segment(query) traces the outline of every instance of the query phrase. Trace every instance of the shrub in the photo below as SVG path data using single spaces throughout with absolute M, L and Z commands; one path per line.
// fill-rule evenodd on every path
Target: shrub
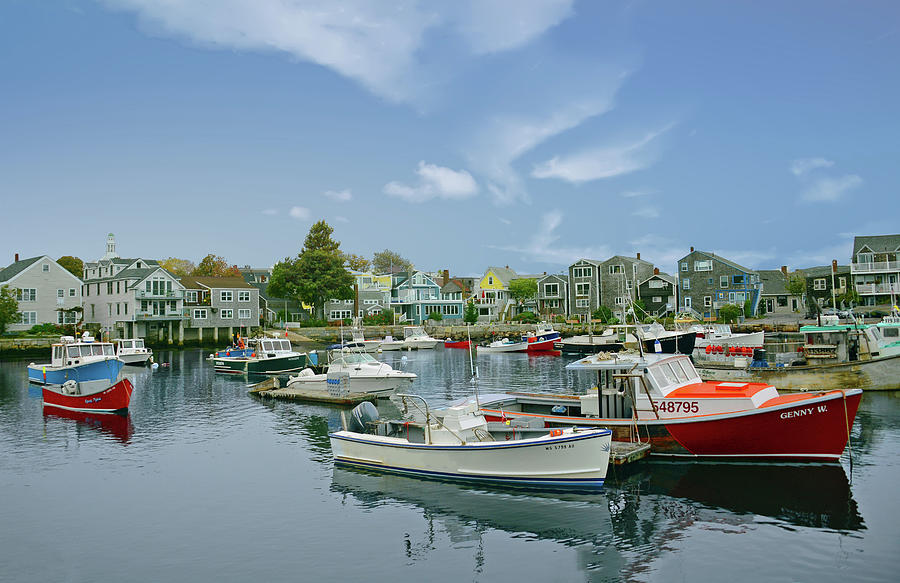
M 59 326 L 55 324 L 49 323 L 42 324 L 36 325 L 29 329 L 28 333 L 35 335 L 58 335 L 62 333 L 63 329 Z
M 429 320 L 440 321 L 443 319 L 442 314 L 439 312 L 433 312 L 429 314 L 428 318 Z
M 533 312 L 525 311 L 513 317 L 512 320 L 517 322 L 526 323 L 536 323 L 538 320 L 537 316 Z

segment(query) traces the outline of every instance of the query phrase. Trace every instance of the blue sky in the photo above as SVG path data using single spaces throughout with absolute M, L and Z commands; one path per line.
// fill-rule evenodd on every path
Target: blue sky
M 122 256 L 201 258 L 212 251 L 239 265 L 265 266 L 298 251 L 311 223 L 328 220 L 344 250 L 368 256 L 384 247 L 396 250 L 422 269 L 448 269 L 459 275 L 482 273 L 487 265 L 508 265 L 522 273 L 554 272 L 578 258 L 640 253 L 667 272 L 693 245 L 756 268 L 801 267 L 848 260 L 853 235 L 899 233 L 898 193 L 900 149 L 900 4 L 894 1 L 715 2 L 462 0 L 389 2 L 288 0 L 7 0 L 0 5 L 0 188 L 4 208 L 0 238 L 7 255 L 73 254 L 92 261 L 103 254 L 106 232 L 115 232 Z

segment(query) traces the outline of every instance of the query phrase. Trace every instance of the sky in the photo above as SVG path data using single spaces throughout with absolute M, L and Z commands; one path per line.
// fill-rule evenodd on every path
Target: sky
M 558 272 L 578 259 L 638 254 L 669 273 L 693 245 L 753 268 L 797 268 L 849 261 L 853 236 L 900 233 L 900 3 L 889 1 L 715 1 L 433 0 L 388 2 L 313 0 L 6 0 L 0 3 L 0 227 L 1 264 L 36 255 L 102 257 L 107 232 L 114 232 L 121 257 L 200 259 L 211 252 L 237 265 L 269 266 L 300 251 L 309 226 L 324 218 L 345 251 L 369 257 L 383 248 L 397 251 L 421 269 L 476 276 L 492 265 L 508 265 L 520 273 Z

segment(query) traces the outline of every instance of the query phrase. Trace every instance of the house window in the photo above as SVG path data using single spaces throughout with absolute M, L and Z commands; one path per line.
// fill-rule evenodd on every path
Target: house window
M 733 279 L 733 283 L 736 285 L 745 283 L 745 277 L 742 273 L 738 275 L 734 275 L 732 279 Z
M 338 320 L 347 319 L 352 317 L 352 310 L 331 310 L 329 317 L 330 320 Z
M 661 303 L 662 301 L 662 297 L 660 296 L 653 296 L 651 301 L 653 302 L 651 303 Z
M 557 299 L 547 300 L 547 306 L 550 308 L 559 308 L 559 300 Z
M 21 302 L 32 302 L 36 301 L 36 288 L 21 288 L 17 290 L 17 300 Z
M 586 308 L 590 307 L 590 300 L 588 299 L 576 299 L 576 307 L 579 308 Z
M 374 305 L 378 304 L 378 300 L 376 299 L 364 299 L 363 302 L 364 305 Z
M 688 262 L 682 262 L 680 265 L 680 270 L 683 272 L 688 272 L 688 268 L 689 266 Z
M 75 324 L 76 322 L 76 316 L 74 312 L 62 311 L 57 311 L 58 319 L 58 324 L 62 325 Z
M 117 281 L 116 284 L 116 293 L 121 293 L 121 281 Z
M 617 296 L 615 299 L 615 304 L 618 305 L 623 305 L 624 303 L 624 298 L 621 296 Z
M 65 297 L 65 293 L 64 289 L 57 289 L 57 297 L 59 298 L 63 298 Z
M 71 297 L 75 297 L 76 293 L 76 289 L 74 288 L 69 288 L 69 296 Z
M 576 283 L 575 287 L 576 289 L 576 296 L 585 296 L 589 295 L 590 291 L 590 283 Z
M 720 287 L 725 288 L 729 287 L 729 283 L 728 276 L 726 275 L 722 275 L 719 279 L 719 283 Z
M 612 274 L 623 273 L 623 267 L 620 263 L 619 265 L 610 265 L 609 268 L 609 273 Z
M 689 290 L 691 289 L 690 284 L 690 279 L 685 277 L 682 281 L 682 288 L 685 290 Z
M 544 297 L 559 297 L 559 285 L 556 283 L 549 283 L 544 285 Z
M 222 309 L 220 312 L 220 318 L 223 319 L 228 320 L 233 319 L 233 309 Z
M 817 291 L 821 291 L 826 289 L 826 278 L 818 278 L 814 280 L 813 284 L 813 289 Z
M 711 307 L 712 305 L 712 296 L 704 296 L 704 307 Z
M 42 271 L 45 272 L 49 272 L 49 264 L 43 264 L 42 267 Z
M 839 284 L 839 288 L 843 289 L 844 288 L 846 287 L 846 278 L 844 277 L 840 277 L 839 279 L 838 277 Z
M 654 289 L 664 288 L 668 285 L 665 281 L 658 279 L 654 279 L 649 281 L 649 288 Z
M 488 276 L 488 285 L 493 285 L 493 278 L 492 276 Z
M 708 286 L 710 286 L 710 287 L 714 285 L 714 279 L 710 277 L 707 281 Z
M 220 301 L 223 302 L 232 302 L 233 300 L 233 292 L 229 290 L 224 290 L 220 292 Z
M 238 294 L 238 301 L 241 302 L 248 302 L 251 300 L 251 296 L 250 291 L 239 291 Z
M 348 300 L 344 300 L 344 304 L 347 305 L 352 305 L 354 304 L 354 300 L 352 299 L 346 299 Z M 427 297 L 423 299 L 429 299 Z
M 36 324 L 36 317 L 37 311 L 25 311 L 21 313 L 21 323 L 26 325 L 30 324 L 32 325 Z
M 780 307 L 786 307 L 787 305 L 787 296 L 777 296 L 777 305 Z
M 193 319 L 202 320 L 206 319 L 207 317 L 207 310 L 205 309 L 194 309 L 193 312 Z
M 683 298 L 684 307 L 690 309 L 692 306 L 692 298 L 689 296 L 687 296 Z
M 577 267 L 573 269 L 573 277 L 577 278 L 584 277 L 592 277 L 592 267 Z
M 702 261 L 694 261 L 694 271 L 702 272 L 707 271 L 712 271 L 712 260 L 706 260 Z
M 196 303 L 198 298 L 198 292 L 193 290 L 189 290 L 185 292 L 185 300 L 188 302 L 192 303 Z
M 120 303 L 116 303 L 116 315 L 121 315 L 121 305 Z

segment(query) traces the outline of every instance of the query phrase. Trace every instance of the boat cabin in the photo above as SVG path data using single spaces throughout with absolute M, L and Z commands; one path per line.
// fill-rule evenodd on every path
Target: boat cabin
M 427 333 L 425 331 L 423 326 L 407 326 L 403 328 L 404 334 L 404 339 L 416 338 L 423 337 L 427 337 Z
M 116 354 L 127 353 L 132 353 L 136 351 L 142 351 L 145 347 L 143 339 L 117 339 L 115 342 Z
M 86 336 L 78 342 L 72 336 L 62 336 L 59 343 L 52 344 L 51 359 L 51 366 L 55 368 L 77 365 L 96 360 L 104 360 L 110 357 L 116 357 L 112 343 L 100 342 L 95 342 L 92 337 Z
M 289 352 L 293 352 L 292 346 L 289 340 L 286 339 L 270 338 L 259 339 L 257 346 L 258 354 L 263 357 L 272 357 Z

